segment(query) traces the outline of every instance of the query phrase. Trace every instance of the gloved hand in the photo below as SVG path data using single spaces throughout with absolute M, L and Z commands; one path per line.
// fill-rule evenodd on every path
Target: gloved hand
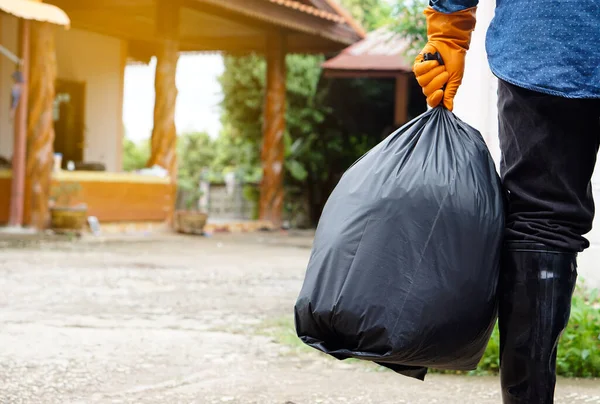
M 431 107 L 435 107 L 443 101 L 443 105 L 449 110 L 453 110 L 453 100 L 462 81 L 465 63 L 465 57 L 471 41 L 471 34 L 474 29 L 476 20 L 475 16 L 476 7 L 449 14 L 438 12 L 429 6 L 424 12 L 427 22 L 428 42 L 416 59 L 413 69 L 419 84 L 423 89 L 423 93 L 427 96 L 427 102 Z M 423 61 L 425 53 L 435 54 L 437 51 L 441 55 L 443 66 L 437 60 Z

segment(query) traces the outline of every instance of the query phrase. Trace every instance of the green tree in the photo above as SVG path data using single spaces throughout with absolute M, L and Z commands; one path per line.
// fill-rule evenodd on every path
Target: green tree
M 427 31 L 426 20 L 423 12 L 428 4 L 428 0 L 412 0 L 410 1 L 398 1 L 393 8 L 393 23 L 389 25 L 392 29 L 408 39 L 411 44 L 407 52 L 407 56 L 412 57 L 416 56 L 426 44 L 427 40 Z
M 229 56 L 225 58 L 225 72 L 220 80 L 225 95 L 222 105 L 224 130 L 219 141 L 217 159 L 212 167 L 223 170 L 232 165 L 243 166 L 245 173 L 254 175 L 254 167 L 260 164 L 260 148 L 262 141 L 263 109 L 264 100 L 266 65 L 262 57 L 254 55 L 245 57 L 233 57 Z M 320 65 L 323 61 L 322 56 L 289 55 L 286 60 L 287 70 L 287 98 L 285 139 L 287 155 L 286 166 L 290 175 L 301 180 L 306 179 L 306 173 L 294 157 L 299 150 L 298 143 L 292 149 L 292 145 L 297 139 L 312 136 L 317 125 L 325 119 L 325 113 L 318 105 L 319 93 L 318 89 L 321 71 Z
M 123 137 L 123 171 L 133 171 L 144 168 L 150 156 L 150 152 L 149 141 L 145 141 L 137 143 L 126 137 Z
M 285 142 L 286 148 L 285 168 L 286 208 L 291 216 L 302 212 L 313 221 L 317 219 L 327 197 L 345 169 L 362 154 L 381 140 L 385 128 L 392 124 L 393 114 L 393 81 L 379 80 L 323 79 L 321 73 L 322 56 L 288 55 L 287 60 L 287 97 Z M 264 102 L 264 73 L 266 69 L 263 58 L 252 56 L 239 58 L 228 56 L 225 60 L 225 71 L 221 79 L 224 94 L 223 109 L 224 130 L 218 142 L 216 160 L 213 164 L 213 169 L 222 170 L 235 165 L 242 171 L 243 175 L 258 179 L 256 173 L 260 174 L 260 154 L 262 139 L 262 110 Z
M 210 167 L 209 178 L 213 181 L 222 181 L 224 173 L 235 171 L 238 177 L 245 182 L 257 183 L 260 179 L 262 174 L 260 166 L 258 140 L 251 140 L 241 135 L 237 128 L 228 123 L 224 123 L 222 132 L 214 142 L 215 155 Z
M 262 111 L 264 100 L 264 91 L 266 75 L 266 64 L 262 56 L 256 55 L 251 55 L 243 57 L 224 56 L 225 71 L 220 80 L 224 97 L 222 103 L 222 121 L 225 127 L 229 125 L 228 130 L 233 130 L 232 136 L 239 136 L 258 144 L 262 138 Z
M 224 173 L 232 170 L 236 171 L 239 177 L 247 182 L 257 182 L 261 179 L 260 158 L 260 148 L 262 140 L 262 132 L 264 93 L 266 69 L 266 64 L 263 58 L 257 55 L 251 55 L 243 57 L 224 56 L 225 72 L 219 79 L 224 94 L 221 118 L 223 129 L 215 145 L 216 156 L 211 166 L 212 180 L 221 180 Z
M 370 31 L 381 27 L 387 25 L 392 22 L 393 18 L 392 13 L 392 5 L 386 1 L 378 0 L 341 0 L 341 4 L 350 12 L 357 21 L 361 23 L 366 30 Z
M 178 137 L 177 145 L 178 163 L 178 182 L 182 187 L 194 189 L 197 188 L 202 174 L 204 170 L 210 167 L 215 157 L 214 142 L 207 133 L 203 132 L 184 133 Z
M 198 201 L 201 196 L 200 185 L 200 180 L 212 163 L 215 157 L 215 153 L 214 142 L 206 132 L 192 132 L 179 135 L 177 141 L 178 171 L 178 192 L 176 205 L 179 208 L 182 202 L 186 210 L 193 210 L 197 205 Z
M 347 167 L 393 130 L 394 84 L 392 80 L 358 79 L 331 79 L 322 77 L 323 56 L 299 55 L 288 55 L 286 60 L 287 70 L 287 96 L 285 146 L 286 150 L 285 176 L 286 198 L 286 209 L 291 215 L 304 210 L 316 222 L 329 194 Z M 225 71 L 220 80 L 224 94 L 222 119 L 224 126 L 223 133 L 217 141 L 215 161 L 212 166 L 216 171 L 236 168 L 247 177 L 259 178 L 266 65 L 262 56 L 253 55 L 244 57 L 225 56 Z M 391 23 L 393 17 L 392 8 L 388 2 L 377 0 L 342 0 L 345 7 L 368 29 L 374 29 Z

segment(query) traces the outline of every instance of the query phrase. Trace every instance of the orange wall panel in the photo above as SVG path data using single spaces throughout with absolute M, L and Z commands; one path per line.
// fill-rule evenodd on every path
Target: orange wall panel
M 74 202 L 81 202 L 87 205 L 89 216 L 96 216 L 100 222 L 143 221 L 166 221 L 173 206 L 172 185 L 166 181 L 155 181 L 151 178 L 137 177 L 130 175 L 91 173 L 75 172 L 56 175 L 52 182 L 53 188 L 59 186 L 60 182 L 71 183 L 79 183 L 80 189 Z
M 77 203 L 85 203 L 88 208 L 88 215 L 97 217 L 100 223 L 148 221 L 166 221 L 172 211 L 174 203 L 173 185 L 168 180 L 141 176 L 133 174 L 76 172 L 61 172 L 53 174 L 52 184 L 53 190 L 62 183 L 79 183 L 80 189 L 73 201 Z M 11 186 L 11 176 L 9 170 L 0 170 L 0 225 L 6 224 L 9 218 Z
M 0 224 L 4 225 L 8 223 L 10 208 L 11 186 L 11 181 L 10 174 L 8 171 L 7 175 L 3 175 L 6 173 L 0 172 Z

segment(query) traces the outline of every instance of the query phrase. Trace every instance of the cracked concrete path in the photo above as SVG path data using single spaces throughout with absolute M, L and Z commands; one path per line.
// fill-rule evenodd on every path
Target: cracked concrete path
M 300 404 L 332 403 L 369 404 L 428 403 L 499 404 L 498 380 L 494 378 L 460 377 L 433 375 L 424 382 L 415 381 L 368 365 L 335 361 L 313 351 L 297 350 L 281 345 L 259 331 L 265 322 L 289 316 L 300 287 L 309 253 L 310 240 L 305 237 L 254 234 L 218 236 L 213 238 L 163 236 L 141 240 L 83 241 L 72 243 L 51 243 L 29 246 L 0 245 L 0 404 L 131 403 L 163 404 L 167 403 Z M 600 403 L 600 381 L 560 380 L 556 403 Z

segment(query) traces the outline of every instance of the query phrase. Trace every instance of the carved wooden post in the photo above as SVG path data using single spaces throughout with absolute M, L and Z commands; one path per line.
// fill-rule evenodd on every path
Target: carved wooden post
M 28 90 L 30 55 L 30 21 L 26 20 L 21 20 L 21 54 L 22 62 L 21 69 L 23 77 L 23 82 L 21 85 L 21 93 L 15 117 L 14 132 L 14 143 L 12 161 L 12 176 L 10 210 L 9 226 L 22 226 L 24 222 L 24 215 L 25 195 L 27 132 L 28 101 L 29 89 Z
M 263 143 L 261 156 L 263 172 L 263 176 L 260 188 L 260 220 L 270 220 L 275 226 L 281 225 L 284 196 L 283 182 L 284 170 L 284 141 L 286 94 L 285 38 L 280 34 L 267 37 L 267 70 L 266 93 L 264 111 Z
M 395 115 L 394 122 L 396 126 L 401 126 L 407 122 L 408 115 L 409 81 L 409 76 L 406 74 L 401 74 L 396 77 L 395 100 Z
M 25 207 L 27 223 L 38 229 L 47 228 L 49 216 L 49 204 L 53 158 L 54 129 L 53 124 L 53 105 L 55 94 L 55 83 L 57 75 L 57 65 L 55 47 L 55 26 L 49 23 L 33 22 L 31 26 L 31 54 L 29 88 L 29 110 L 27 136 L 27 146 Z
M 155 85 L 154 125 L 151 140 L 151 156 L 147 166 L 157 164 L 168 170 L 174 183 L 177 177 L 177 164 L 176 147 L 177 139 L 175 123 L 175 110 L 177 94 L 176 79 L 176 71 L 178 59 L 179 13 L 180 8 L 177 2 L 169 2 L 165 0 L 158 0 L 157 5 L 157 24 L 158 46 Z

